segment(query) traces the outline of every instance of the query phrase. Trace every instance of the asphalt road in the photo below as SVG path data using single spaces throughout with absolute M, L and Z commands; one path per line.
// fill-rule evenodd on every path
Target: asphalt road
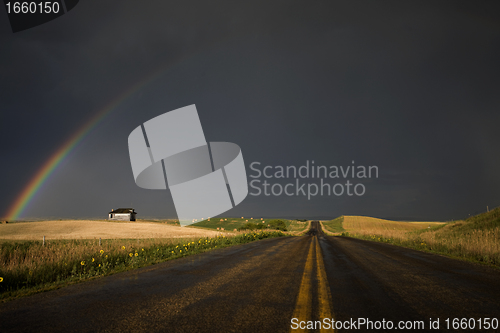
M 429 319 L 440 320 L 440 329 L 430 330 L 457 332 L 461 330 L 445 330 L 447 318 L 474 318 L 477 329 L 479 319 L 500 317 L 500 271 L 481 266 L 384 244 L 347 238 L 324 236 L 318 223 L 313 223 L 308 236 L 276 238 L 190 256 L 157 265 L 123 273 L 12 301 L 0 305 L 0 332 L 291 332 L 298 332 L 302 330 L 291 330 L 292 318 L 297 318 L 298 323 L 332 318 L 343 323 L 354 322 L 355 326 L 343 331 L 369 331 L 366 325 L 360 325 L 358 318 L 367 318 L 375 326 L 391 320 L 395 329 L 401 322 L 408 327 L 422 321 L 424 325 L 420 332 L 429 331 Z M 382 327 L 377 332 L 391 331 Z

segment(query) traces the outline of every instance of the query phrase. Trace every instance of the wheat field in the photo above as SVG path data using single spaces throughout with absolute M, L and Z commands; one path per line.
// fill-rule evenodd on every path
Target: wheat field
M 370 217 L 360 216 L 344 216 L 343 223 L 343 228 L 348 232 L 354 234 L 358 234 L 366 236 L 375 235 L 381 235 L 388 238 L 405 238 L 408 232 L 418 230 L 429 228 L 438 225 L 444 224 L 444 222 L 405 222 L 393 221 Z
M 44 235 L 46 240 L 63 239 L 133 239 L 156 238 L 186 238 L 215 237 L 220 232 L 193 228 L 168 225 L 163 223 L 147 222 L 119 222 L 87 220 L 66 220 L 64 221 L 50 221 L 28 222 L 21 222 L 5 224 L 0 224 L 0 240 L 41 240 Z

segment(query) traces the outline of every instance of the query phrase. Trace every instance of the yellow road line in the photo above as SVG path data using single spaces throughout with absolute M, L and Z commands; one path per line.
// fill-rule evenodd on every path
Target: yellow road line
M 312 275 L 313 265 L 313 252 L 314 248 L 313 246 L 313 242 L 311 241 L 302 278 L 294 312 L 293 314 L 293 318 L 297 318 L 299 322 L 304 321 L 311 320 L 312 303 L 311 286 Z M 307 328 L 303 330 L 299 328 L 300 329 L 295 330 L 291 329 L 291 332 L 308 332 Z
M 312 321 L 312 285 L 313 263 L 316 262 L 316 274 L 318 285 L 318 299 L 319 311 L 318 318 L 321 322 L 325 318 L 333 319 L 331 303 L 332 304 L 330 289 L 327 278 L 320 246 L 316 236 L 314 236 L 310 244 L 304 270 L 293 316 L 293 318 L 297 318 L 299 322 L 303 322 Z M 308 329 L 291 329 L 290 332 L 308 332 Z M 329 329 L 330 330 L 321 329 L 320 332 L 335 332 L 335 330 Z
M 317 236 L 314 239 L 316 250 L 316 263 L 317 271 L 318 287 L 319 309 L 319 317 L 322 321 L 325 318 L 333 319 L 331 308 L 332 301 L 331 298 L 331 294 L 324 266 L 324 262 L 322 257 L 321 250 Z M 326 330 L 322 328 L 319 332 L 332 332 L 332 330 Z

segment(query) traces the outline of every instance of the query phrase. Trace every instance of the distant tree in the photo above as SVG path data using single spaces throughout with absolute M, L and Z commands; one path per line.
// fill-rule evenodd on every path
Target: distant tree
M 283 220 L 275 219 L 268 222 L 268 228 L 273 229 L 284 231 L 287 231 L 287 228 L 285 223 Z

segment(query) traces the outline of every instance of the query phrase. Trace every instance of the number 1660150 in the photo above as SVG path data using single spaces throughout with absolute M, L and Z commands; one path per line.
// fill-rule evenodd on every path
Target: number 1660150
M 43 2 L 38 2 L 32 1 L 34 2 L 7 2 L 6 5 L 8 14 L 14 13 L 15 14 L 21 14 L 19 13 L 26 14 L 30 13 L 33 14 L 48 14 L 55 13 L 57 14 L 60 10 L 60 6 L 58 2 L 47 1 Z

